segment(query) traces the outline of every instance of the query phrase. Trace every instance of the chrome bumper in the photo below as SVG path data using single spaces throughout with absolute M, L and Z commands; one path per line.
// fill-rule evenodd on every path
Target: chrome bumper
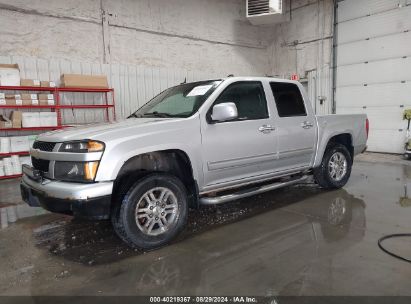
M 76 183 L 56 181 L 45 179 L 44 178 L 41 182 L 37 182 L 31 179 L 27 176 L 23 174 L 22 182 L 25 186 L 37 191 L 45 193 L 49 197 L 60 199 L 71 200 L 84 200 L 107 196 L 112 194 L 113 186 L 113 182 L 85 183 Z

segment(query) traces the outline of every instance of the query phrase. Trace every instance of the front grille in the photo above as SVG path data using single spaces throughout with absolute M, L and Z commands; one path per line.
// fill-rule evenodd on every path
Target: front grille
M 33 148 L 36 149 L 43 151 L 50 152 L 52 152 L 56 144 L 57 143 L 47 142 L 35 141 L 33 144 Z
M 32 164 L 34 168 L 43 172 L 48 172 L 49 170 L 49 160 L 39 159 L 32 157 L 31 158 Z

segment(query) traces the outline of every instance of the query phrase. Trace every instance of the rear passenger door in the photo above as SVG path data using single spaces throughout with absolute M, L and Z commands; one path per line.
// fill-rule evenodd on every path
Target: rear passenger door
M 316 121 L 313 113 L 311 107 L 307 107 L 302 95 L 299 87 L 295 83 L 283 82 L 270 82 L 270 85 L 276 105 L 278 116 L 276 123 L 278 140 L 278 146 L 279 150 L 278 157 L 278 170 L 286 170 L 306 167 L 310 166 L 312 160 L 315 152 L 316 136 L 317 129 L 315 125 Z

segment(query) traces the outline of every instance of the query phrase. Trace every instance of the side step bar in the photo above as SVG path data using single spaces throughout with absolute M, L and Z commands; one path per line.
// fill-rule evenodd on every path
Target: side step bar
M 220 204 L 235 200 L 252 196 L 258 194 L 288 186 L 300 183 L 307 179 L 309 176 L 302 176 L 302 177 L 292 180 L 284 182 L 278 182 L 271 184 L 260 186 L 255 187 L 238 191 L 234 193 L 221 196 L 211 197 L 204 197 L 200 198 L 200 204 L 205 205 L 211 205 Z

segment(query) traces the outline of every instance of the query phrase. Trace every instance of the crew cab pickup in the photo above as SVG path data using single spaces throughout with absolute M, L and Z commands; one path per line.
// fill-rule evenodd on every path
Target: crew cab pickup
M 41 206 L 49 211 L 94 219 L 111 219 L 114 229 L 121 239 L 132 247 L 147 249 L 159 247 L 169 242 L 183 229 L 188 217 L 188 209 L 208 205 L 219 204 L 302 182 L 312 176 L 321 188 L 339 188 L 344 186 L 349 179 L 354 155 L 365 151 L 368 134 L 368 118 L 364 115 L 332 115 L 316 116 L 301 84 L 294 81 L 265 77 L 231 77 L 224 79 L 185 83 L 165 90 L 123 121 L 72 128 L 46 133 L 38 137 L 31 150 L 32 167 L 24 165 L 21 186 L 22 198 L 31 206 Z

